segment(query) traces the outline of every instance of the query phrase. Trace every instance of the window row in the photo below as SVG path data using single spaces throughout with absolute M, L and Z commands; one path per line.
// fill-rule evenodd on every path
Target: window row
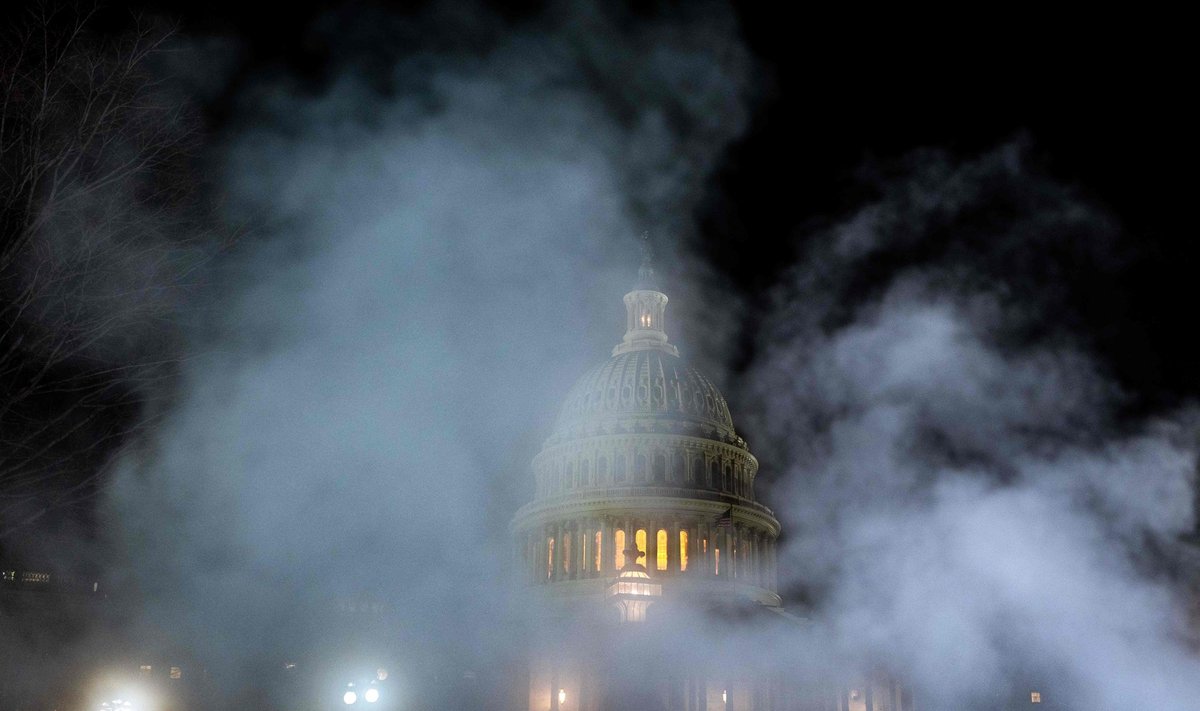
M 584 455 L 555 462 L 538 473 L 538 496 L 550 496 L 580 488 L 626 485 L 630 484 L 689 485 L 733 494 L 746 498 L 752 498 L 752 469 L 743 459 L 730 457 L 720 457 L 682 450 L 671 451 L 659 450 L 652 453 L 638 452 L 631 455 L 624 453 L 597 454 L 593 456 Z

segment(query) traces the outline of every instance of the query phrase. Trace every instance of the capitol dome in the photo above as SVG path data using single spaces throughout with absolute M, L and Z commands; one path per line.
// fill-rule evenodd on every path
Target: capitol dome
M 662 588 L 663 599 L 748 599 L 776 607 L 775 544 L 780 527 L 772 512 L 754 499 L 754 482 L 759 463 L 736 430 L 725 398 L 708 378 L 682 360 L 666 334 L 665 313 L 668 297 L 658 288 L 648 258 L 644 260 L 636 287 L 624 296 L 627 316 L 626 333 L 609 358 L 585 373 L 568 392 L 553 430 L 533 460 L 534 500 L 519 509 L 512 524 L 528 582 L 543 585 L 563 599 L 595 600 L 616 573 L 638 567 Z

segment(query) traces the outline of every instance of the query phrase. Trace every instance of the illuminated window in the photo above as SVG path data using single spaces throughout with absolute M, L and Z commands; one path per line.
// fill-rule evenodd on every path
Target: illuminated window
M 688 532 L 682 529 L 679 533 L 680 565 L 680 571 L 687 571 L 688 559 Z
M 1031 694 L 1031 703 L 1042 703 L 1041 693 L 1034 691 Z
M 182 673 L 180 667 L 176 666 L 170 667 L 169 675 L 170 679 L 176 680 L 181 679 Z
M 570 573 L 571 567 L 572 534 L 568 532 L 564 534 L 562 546 L 563 573 Z
M 554 568 L 554 546 L 555 542 L 553 537 L 547 538 L 547 578 L 551 578 L 553 576 Z
M 645 553 L 647 550 L 647 532 L 643 529 L 638 529 L 635 534 L 635 544 L 639 552 Z
M 602 537 L 601 531 L 597 530 L 594 535 L 594 554 L 593 571 L 600 571 L 601 567 L 601 559 Z
M 640 324 L 642 328 L 650 328 L 652 325 L 652 317 L 649 311 L 644 311 L 640 317 Z
M 626 536 L 624 530 L 617 530 L 615 533 L 615 567 L 619 570 L 623 568 L 625 564 L 625 557 L 624 552 L 626 545 Z
M 656 542 L 657 546 L 656 557 L 656 564 L 657 570 L 663 571 L 667 570 L 668 564 L 668 532 L 664 529 L 660 529 L 656 535 Z
M 152 672 L 152 666 L 143 664 L 139 666 L 140 673 L 144 674 L 148 674 Z
M 720 549 L 715 547 L 714 552 L 715 574 L 718 575 L 720 574 Z

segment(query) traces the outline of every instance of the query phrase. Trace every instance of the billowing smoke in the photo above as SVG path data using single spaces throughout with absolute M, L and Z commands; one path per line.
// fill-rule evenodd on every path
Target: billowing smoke
M 123 454 L 102 508 L 103 529 L 123 558 L 114 582 L 124 596 L 137 592 L 136 642 L 187 650 L 246 707 L 271 705 L 246 691 L 273 686 L 284 663 L 320 652 L 353 665 L 378 652 L 362 640 L 381 640 L 401 660 L 395 678 L 442 672 L 446 708 L 498 707 L 471 694 L 469 681 L 502 670 L 541 612 L 512 591 L 510 516 L 532 493 L 529 464 L 569 384 L 619 338 L 640 233 L 650 231 L 671 284 L 672 337 L 720 383 L 734 380 L 719 368 L 743 306 L 691 251 L 694 208 L 723 150 L 746 127 L 753 69 L 726 9 L 714 6 L 635 16 L 572 4 L 521 21 L 438 8 L 417 19 L 370 11 L 332 14 L 312 30 L 333 52 L 328 76 L 256 75 L 235 93 L 226 141 L 206 157 L 220 169 L 224 225 L 246 236 L 203 274 L 212 288 L 186 317 L 178 378 L 155 402 L 169 402 L 155 430 Z M 764 464 L 761 484 L 786 529 L 781 582 L 807 626 L 694 624 L 694 641 L 650 640 L 642 653 L 702 663 L 710 653 L 839 682 L 878 670 L 906 681 L 927 709 L 984 709 L 1038 687 L 1061 708 L 1187 708 L 1200 693 L 1170 572 L 1173 542 L 1190 525 L 1196 417 L 1190 410 L 1129 416 L 1124 394 L 1084 336 L 1071 271 L 1118 272 L 1120 225 L 1068 190 L 1026 168 L 1019 144 L 965 163 L 922 152 L 881 186 L 879 199 L 825 233 L 806 236 L 808 250 L 779 286 L 739 392 L 736 420 Z M 208 97 L 224 92 L 205 78 L 186 85 Z
M 528 464 L 570 382 L 621 337 L 623 318 L 620 296 L 633 281 L 641 231 L 653 232 L 665 262 L 685 224 L 711 162 L 744 123 L 746 59 L 713 7 L 697 18 L 645 18 L 632 30 L 592 8 L 492 33 L 490 23 L 472 19 L 473 52 L 428 40 L 368 72 L 352 53 L 343 71 L 316 88 L 267 77 L 246 91 L 224 157 L 229 223 L 254 227 L 213 279 L 223 287 L 191 341 L 176 405 L 144 447 L 124 462 L 107 501 L 132 572 L 123 585 L 143 592 L 147 635 L 166 618 L 207 666 L 250 688 L 294 656 L 342 645 L 331 638 L 357 623 L 345 610 L 383 604 L 389 621 L 372 638 L 387 638 L 414 676 L 422 658 L 453 658 L 456 670 L 497 670 L 523 635 L 523 609 L 507 607 L 513 549 L 508 520 L 533 489 Z M 467 704 L 451 678 L 445 705 Z M 349 638 L 341 655 L 366 654 Z
M 884 182 L 879 200 L 813 240 L 808 254 L 781 287 L 752 378 L 762 407 L 755 417 L 761 457 L 777 470 L 771 497 L 790 534 L 781 565 L 794 591 L 812 599 L 815 619 L 834 656 L 860 670 L 885 669 L 911 681 L 926 708 L 994 708 L 1040 689 L 1055 708 L 1191 708 L 1200 689 L 1178 593 L 1168 584 L 1169 552 L 1192 524 L 1191 485 L 1195 462 L 1195 412 L 1171 412 L 1146 420 L 1121 416 L 1122 392 L 1072 328 L 1080 319 L 1071 269 L 1088 269 L 1088 281 L 1120 266 L 1111 220 L 1060 185 L 1025 168 L 1020 142 L 962 164 L 934 152 L 915 156 L 900 177 Z

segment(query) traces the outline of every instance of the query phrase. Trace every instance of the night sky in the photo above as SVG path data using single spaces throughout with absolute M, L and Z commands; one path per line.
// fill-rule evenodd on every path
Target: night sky
M 1022 141 L 1032 170 L 1064 185 L 1119 223 L 1119 264 L 1108 270 L 1072 262 L 1071 255 L 1045 255 L 1067 293 L 1058 325 L 1095 352 L 1128 391 L 1127 407 L 1140 414 L 1200 393 L 1189 326 L 1198 252 L 1191 219 L 1196 115 L 1188 100 L 1188 50 L 1178 23 L 1165 15 L 1141 21 L 1091 10 L 1085 15 L 1028 12 L 1009 6 L 968 13 L 874 12 L 865 8 L 785 10 L 766 2 L 736 7 L 744 39 L 757 61 L 750 129 L 726 153 L 699 208 L 699 252 L 754 302 L 762 300 L 783 269 L 803 253 L 807 235 L 833 224 L 879 192 L 881 181 L 901 170 L 914 151 L 933 148 L 965 161 L 1007 142 Z M 339 28 L 376 13 L 420 18 L 429 3 L 343 5 L 330 19 L 329 5 L 291 2 L 285 12 L 248 11 L 244 3 L 147 3 L 109 7 L 114 27 L 132 11 L 177 21 L 181 36 L 233 38 L 241 49 L 224 91 L 207 102 L 208 117 L 217 131 L 233 114 L 228 102 L 251 72 L 279 71 L 307 83 L 316 91 L 347 62 L 376 61 L 388 55 L 387 38 Z M 539 2 L 488 7 L 514 30 L 530 26 L 546 8 Z M 673 3 L 632 5 L 627 22 L 674 11 Z M 881 254 L 880 272 L 937 255 Z M 488 38 L 442 37 L 436 42 L 484 50 Z M 733 365 L 750 357 L 751 335 Z

